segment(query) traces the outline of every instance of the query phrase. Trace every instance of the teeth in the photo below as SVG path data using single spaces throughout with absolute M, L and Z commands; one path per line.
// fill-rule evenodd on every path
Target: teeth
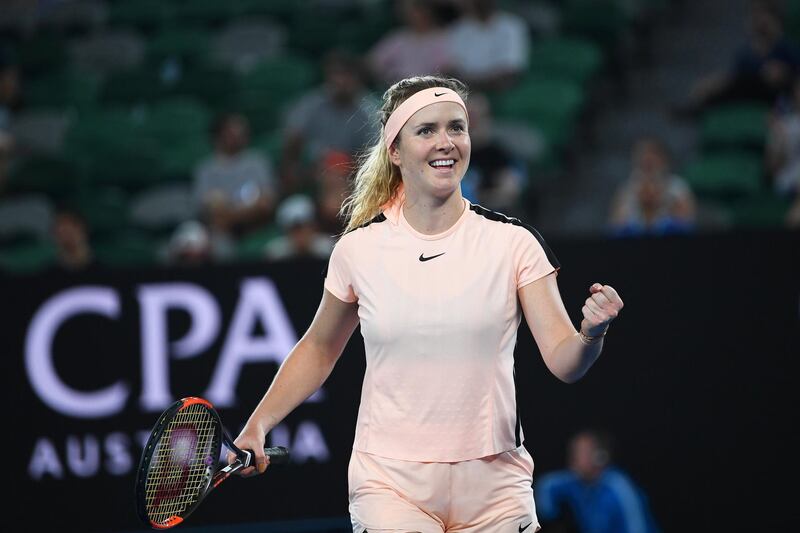
M 430 165 L 435 167 L 438 166 L 448 166 L 453 165 L 455 161 L 453 160 L 437 160 L 432 162 L 431 161 Z

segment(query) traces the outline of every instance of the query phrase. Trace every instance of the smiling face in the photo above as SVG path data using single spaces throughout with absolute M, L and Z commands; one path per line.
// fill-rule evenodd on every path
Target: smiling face
M 458 190 L 469 163 L 471 147 L 466 111 L 459 105 L 452 102 L 440 102 L 425 107 L 413 114 L 400 131 L 397 141 L 390 147 L 389 152 L 392 163 L 400 168 L 407 196 L 421 196 L 445 199 Z

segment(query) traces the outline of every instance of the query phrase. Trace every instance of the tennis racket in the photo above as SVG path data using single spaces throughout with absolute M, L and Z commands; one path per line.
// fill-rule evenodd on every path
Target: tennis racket
M 153 428 L 142 455 L 136 479 L 136 501 L 138 515 L 144 523 L 155 529 L 168 529 L 184 521 L 207 495 L 234 472 L 255 464 L 255 454 L 250 450 L 242 450 L 235 446 L 232 439 L 222 425 L 218 414 L 209 401 L 196 397 L 187 397 L 176 402 L 164 411 Z M 288 462 L 289 454 L 285 447 L 274 447 L 263 450 L 272 464 L 282 464 Z M 237 458 L 232 464 L 222 466 L 219 462 L 222 444 L 235 453 Z

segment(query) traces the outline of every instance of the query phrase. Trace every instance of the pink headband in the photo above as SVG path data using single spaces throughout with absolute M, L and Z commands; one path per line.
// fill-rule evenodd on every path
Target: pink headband
M 432 104 L 440 102 L 451 102 L 459 104 L 467 112 L 465 103 L 457 93 L 450 89 L 442 87 L 436 87 L 422 90 L 414 94 L 398 106 L 391 114 L 384 128 L 384 141 L 388 150 L 401 129 L 414 113 L 423 108 Z

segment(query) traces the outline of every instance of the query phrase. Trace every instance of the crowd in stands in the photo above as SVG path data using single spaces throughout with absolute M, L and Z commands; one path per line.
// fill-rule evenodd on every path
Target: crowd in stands
M 185 1 L 63 0 L 51 2 L 9 2 L 0 22 L 0 267 L 20 273 L 58 265 L 71 271 L 96 264 L 127 266 L 156 263 L 187 264 L 236 260 L 276 260 L 300 256 L 324 257 L 344 225 L 337 215 L 362 149 L 380 134 L 374 121 L 382 92 L 394 81 L 413 74 L 444 73 L 463 78 L 470 86 L 472 161 L 462 186 L 467 199 L 513 215 L 535 215 L 537 185 L 547 178 L 568 179 L 566 152 L 577 131 L 594 83 L 631 27 L 668 9 L 671 1 L 601 0 L 538 1 L 450 0 L 311 0 L 297 3 L 272 0 Z M 684 106 L 692 120 L 705 120 L 725 104 L 756 101 L 772 110 L 768 138 L 748 148 L 763 150 L 764 176 L 782 196 L 797 196 L 800 170 L 800 57 L 770 2 L 753 1 L 751 39 L 730 72 L 701 81 Z M 703 173 L 672 170 L 669 151 L 656 132 L 645 132 L 634 148 L 630 176 L 610 206 L 609 236 L 694 232 Z M 800 206 L 786 207 L 787 219 L 800 225 Z

